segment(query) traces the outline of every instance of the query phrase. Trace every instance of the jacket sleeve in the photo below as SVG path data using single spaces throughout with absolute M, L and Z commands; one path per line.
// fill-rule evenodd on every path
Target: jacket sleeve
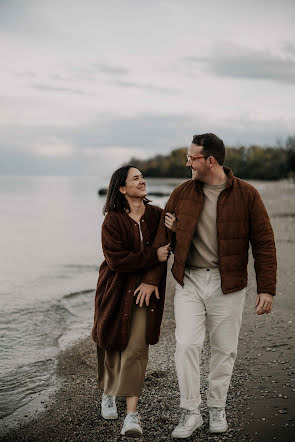
M 257 288 L 257 293 L 268 293 L 272 295 L 276 295 L 276 273 L 277 269 L 276 250 L 273 231 L 266 209 L 256 188 L 253 203 L 250 212 L 250 239 L 254 261 L 254 266 L 256 274 Z
M 120 226 L 117 219 L 113 218 L 110 220 L 105 220 L 102 226 L 102 246 L 105 259 L 111 269 L 118 272 L 136 272 L 155 265 L 159 262 L 157 255 L 157 249 L 153 247 L 146 247 L 137 252 L 131 252 L 126 246 L 123 241 Z
M 172 247 L 176 239 L 174 239 L 176 234 L 165 227 L 165 214 L 168 212 L 174 212 L 175 197 L 174 196 L 175 191 L 173 191 L 162 213 L 157 232 L 154 240 L 153 245 L 156 249 L 169 243 L 169 241 Z M 166 262 L 164 263 L 159 263 L 155 266 L 151 268 L 145 273 L 143 277 L 142 282 L 153 285 L 158 286 L 163 276 L 166 271 Z

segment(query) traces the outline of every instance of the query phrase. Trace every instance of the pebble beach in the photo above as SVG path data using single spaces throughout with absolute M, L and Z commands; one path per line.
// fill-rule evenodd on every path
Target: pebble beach
M 208 430 L 208 413 L 205 400 L 207 384 L 207 372 L 210 353 L 207 339 L 203 349 L 201 371 L 201 391 L 203 399 L 201 409 L 205 422 L 187 441 L 279 441 L 286 442 L 295 440 L 295 362 L 294 315 L 295 299 L 294 295 L 295 279 L 295 217 L 294 184 L 286 185 L 283 198 L 274 183 L 273 187 L 268 186 L 259 190 L 270 215 L 275 234 L 278 258 L 278 288 L 273 311 L 270 315 L 256 316 L 255 311 L 256 287 L 253 260 L 249 261 L 249 281 L 240 337 L 238 353 L 228 397 L 226 412 L 230 429 L 225 434 L 211 435 Z M 96 374 L 96 348 L 90 337 L 79 341 L 58 355 L 56 372 L 60 386 L 45 405 L 43 410 L 32 420 L 2 434 L 1 441 L 127 441 L 129 438 L 120 435 L 125 409 L 124 399 L 118 399 L 119 420 L 106 422 L 100 415 L 100 404 L 101 392 L 97 389 Z M 160 340 L 158 344 L 150 347 L 149 361 L 144 390 L 139 402 L 139 411 L 141 416 L 143 429 L 142 441 L 171 441 L 171 433 L 178 421 L 179 413 L 179 395 L 174 362 L 174 351 L 175 347 L 173 299 L 174 291 L 174 280 L 169 270 L 167 283 L 166 302 Z

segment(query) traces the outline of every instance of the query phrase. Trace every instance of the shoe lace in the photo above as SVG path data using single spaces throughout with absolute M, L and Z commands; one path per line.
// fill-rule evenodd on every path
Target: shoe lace
M 109 408 L 112 408 L 114 405 L 114 400 L 113 396 L 109 396 L 107 394 L 104 398 L 105 405 Z
M 211 407 L 211 413 L 212 419 L 218 422 L 220 422 L 222 417 L 222 409 L 216 408 L 218 407 Z
M 128 415 L 128 419 L 131 425 L 132 424 L 139 424 L 140 419 L 139 418 L 139 414 L 136 412 L 133 413 Z
M 186 424 L 190 415 L 191 414 L 189 410 L 184 409 L 181 414 L 179 422 L 179 426 L 183 426 L 182 427 L 186 426 Z

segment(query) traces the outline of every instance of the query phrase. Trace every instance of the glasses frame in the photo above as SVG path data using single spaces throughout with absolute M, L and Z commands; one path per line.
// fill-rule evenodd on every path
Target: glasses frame
M 199 158 L 203 158 L 206 159 L 210 156 L 199 156 L 195 157 L 188 155 L 186 155 L 187 161 L 193 162 L 195 160 Z

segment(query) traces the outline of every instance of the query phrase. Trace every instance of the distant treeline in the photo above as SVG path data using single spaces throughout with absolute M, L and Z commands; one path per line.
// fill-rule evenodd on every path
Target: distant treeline
M 247 147 L 243 146 L 237 147 L 226 147 L 225 165 L 231 168 L 236 176 L 245 179 L 274 180 L 290 177 L 295 177 L 295 136 L 288 137 L 284 147 L 265 147 L 254 145 Z M 183 178 L 191 176 L 190 169 L 185 167 L 186 161 L 187 147 L 182 147 L 174 150 L 168 155 L 157 155 L 152 158 L 145 160 L 141 160 L 137 158 L 131 158 L 130 163 L 139 168 L 146 177 L 172 177 Z

